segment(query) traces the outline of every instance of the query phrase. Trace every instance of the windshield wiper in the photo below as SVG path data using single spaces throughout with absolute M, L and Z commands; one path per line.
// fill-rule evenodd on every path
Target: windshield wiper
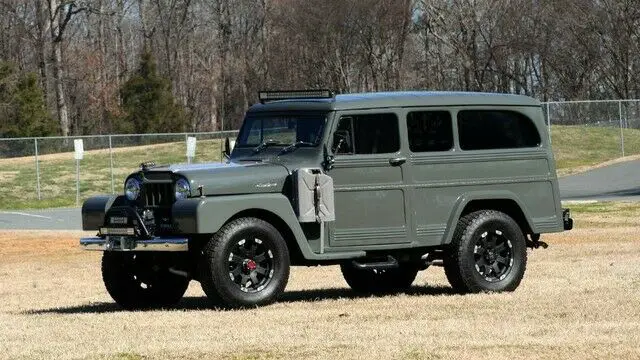
M 282 149 L 278 155 L 281 155 L 294 150 L 304 145 L 305 146 L 312 146 L 316 145 L 310 142 L 302 141 L 297 141 Z
M 259 145 L 253 149 L 253 154 L 256 154 L 260 152 L 266 148 L 270 146 L 281 145 L 279 142 L 273 139 L 268 139 L 264 141 Z

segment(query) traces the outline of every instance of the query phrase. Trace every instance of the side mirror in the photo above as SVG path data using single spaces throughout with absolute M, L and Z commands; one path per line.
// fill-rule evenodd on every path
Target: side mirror
M 323 147 L 323 155 L 324 159 L 323 164 L 322 164 L 325 171 L 328 171 L 332 169 L 334 165 L 335 161 L 335 159 L 334 155 L 330 154 L 328 150 L 326 143 Z

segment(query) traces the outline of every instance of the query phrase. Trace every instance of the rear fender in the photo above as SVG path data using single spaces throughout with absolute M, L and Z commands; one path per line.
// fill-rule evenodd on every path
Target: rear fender
M 531 229 L 535 232 L 535 227 L 531 220 L 531 216 L 527 209 L 520 200 L 513 192 L 507 191 L 483 191 L 477 192 L 465 193 L 458 198 L 454 206 L 453 211 L 447 225 L 447 230 L 443 238 L 443 244 L 447 244 L 451 243 L 457 224 L 465 208 L 471 201 L 480 200 L 510 200 L 514 201 L 523 213 L 526 221 Z

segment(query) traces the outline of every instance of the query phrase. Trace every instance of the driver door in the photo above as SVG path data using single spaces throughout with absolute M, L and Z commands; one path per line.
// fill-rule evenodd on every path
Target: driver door
M 393 112 L 355 112 L 342 115 L 339 119 L 333 138 L 332 148 L 335 155 L 334 167 L 329 173 L 334 180 L 336 220 L 328 242 L 331 247 L 357 247 L 371 245 L 393 244 L 409 242 L 406 203 L 406 190 L 403 186 L 403 169 L 406 159 L 401 146 L 398 116 Z

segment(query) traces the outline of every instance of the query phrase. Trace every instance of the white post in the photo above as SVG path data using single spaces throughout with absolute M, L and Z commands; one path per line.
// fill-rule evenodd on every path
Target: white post
M 111 186 L 111 193 L 115 195 L 114 180 L 114 172 L 113 163 L 112 144 L 112 137 L 110 134 L 108 138 L 109 142 L 109 146 L 110 166 Z
M 195 156 L 196 146 L 196 137 L 187 137 L 186 140 L 186 150 L 187 164 L 191 164 L 192 160 Z
M 624 148 L 624 139 L 623 126 L 622 107 L 622 101 L 618 101 L 619 109 L 620 132 L 621 146 L 622 157 L 626 156 L 625 155 Z
M 76 161 L 76 206 L 79 206 L 80 198 L 80 183 L 79 164 L 81 159 L 83 159 L 83 155 L 84 151 L 83 146 L 83 139 L 74 139 L 74 157 Z
M 550 112 L 550 105 L 548 101 L 546 104 L 546 112 L 548 131 L 549 143 L 551 143 L 551 131 Z
M 40 179 L 39 168 L 38 149 L 38 145 L 37 138 L 34 139 L 35 156 L 36 174 L 36 178 L 37 182 L 36 184 L 37 196 L 38 200 L 41 200 Z

